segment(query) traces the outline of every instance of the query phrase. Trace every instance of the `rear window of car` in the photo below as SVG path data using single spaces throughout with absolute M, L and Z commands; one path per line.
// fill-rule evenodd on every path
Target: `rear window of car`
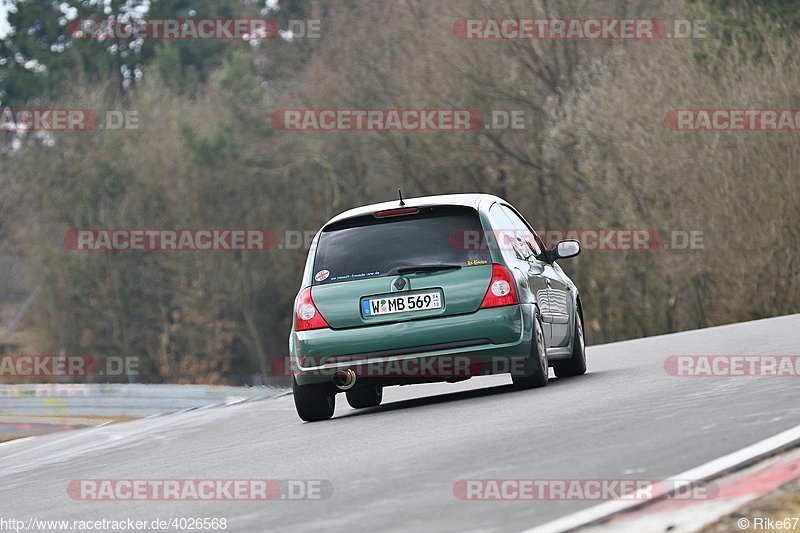
M 373 214 L 348 220 L 325 228 L 320 235 L 314 263 L 314 284 L 325 284 L 395 274 L 398 267 L 438 264 L 454 264 L 465 267 L 487 264 L 491 262 L 488 248 L 477 246 L 464 246 L 464 235 L 477 236 L 483 234 L 477 211 L 472 208 L 453 206 L 422 207 L 416 214 L 376 219 Z

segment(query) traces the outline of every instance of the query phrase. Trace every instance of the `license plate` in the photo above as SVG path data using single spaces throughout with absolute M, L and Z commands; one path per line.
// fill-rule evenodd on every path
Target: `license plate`
M 430 292 L 426 293 L 408 294 L 394 296 L 388 296 L 373 298 L 362 299 L 362 315 L 366 317 L 396 313 L 401 312 L 426 310 L 442 308 L 441 295 L 439 292 Z

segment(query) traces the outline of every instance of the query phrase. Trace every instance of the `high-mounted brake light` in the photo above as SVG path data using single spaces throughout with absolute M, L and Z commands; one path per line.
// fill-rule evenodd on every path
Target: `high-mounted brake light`
M 479 308 L 488 308 L 505 306 L 518 304 L 518 300 L 513 276 L 507 268 L 498 264 L 492 264 L 492 277 L 489 286 L 481 304 Z
M 397 209 L 393 209 L 375 212 L 373 216 L 376 218 L 380 218 L 398 216 L 413 214 L 417 214 L 419 212 L 419 208 L 399 208 Z
M 295 307 L 295 331 L 303 331 L 324 328 L 328 328 L 329 325 L 318 310 L 311 297 L 311 287 L 308 287 L 300 292 L 296 300 Z

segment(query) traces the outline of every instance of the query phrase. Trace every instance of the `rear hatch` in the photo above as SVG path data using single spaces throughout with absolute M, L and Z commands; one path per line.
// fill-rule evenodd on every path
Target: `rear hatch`
M 320 234 L 314 262 L 313 300 L 321 314 L 332 328 L 350 328 L 469 313 L 479 308 L 493 274 L 488 247 L 467 247 L 462 245 L 464 232 L 483 232 L 477 210 L 468 207 L 454 206 L 431 206 L 426 207 L 397 209 L 353 218 L 326 226 Z

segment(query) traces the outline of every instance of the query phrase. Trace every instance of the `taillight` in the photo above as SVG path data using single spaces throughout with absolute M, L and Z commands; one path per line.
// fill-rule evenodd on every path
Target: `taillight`
M 375 218 L 379 218 L 399 216 L 419 213 L 419 208 L 396 208 L 398 209 L 393 209 L 375 212 L 373 215 Z
M 314 303 L 311 296 L 311 286 L 300 292 L 296 300 L 295 309 L 295 331 L 303 331 L 329 327 L 329 325 L 319 312 Z
M 489 287 L 479 308 L 488 308 L 505 306 L 518 304 L 518 300 L 513 276 L 507 268 L 498 264 L 492 264 L 492 278 Z

